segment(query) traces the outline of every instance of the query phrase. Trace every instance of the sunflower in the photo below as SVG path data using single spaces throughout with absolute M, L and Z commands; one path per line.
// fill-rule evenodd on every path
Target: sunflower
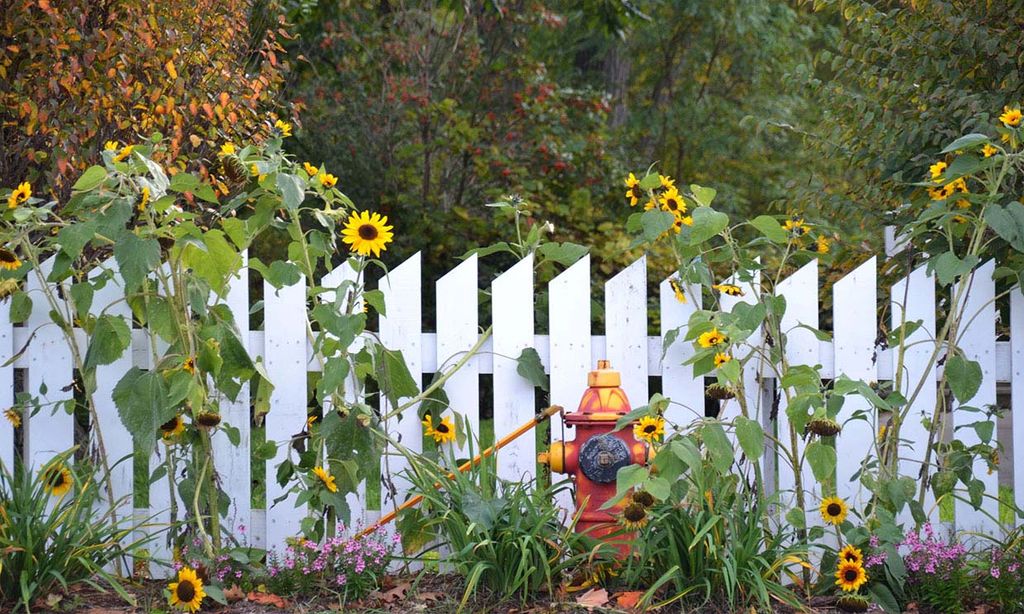
M 235 146 L 231 143 L 224 143 L 220 148 L 220 156 L 226 156 L 233 155 L 237 152 Z
M 805 431 L 821 436 L 833 436 L 837 434 L 841 431 L 841 425 L 833 419 L 825 417 L 823 418 L 815 418 L 809 421 L 805 427 Z
M 848 562 L 841 562 L 835 574 L 836 580 L 835 584 L 840 587 L 843 591 L 850 592 L 855 592 L 868 580 L 868 576 L 865 570 L 860 564 Z
M 803 218 L 794 217 L 788 220 L 783 224 L 783 228 L 796 236 L 801 236 L 809 232 L 810 228 L 804 221 Z
M 825 254 L 829 253 L 830 249 L 830 240 L 826 235 L 821 235 L 815 240 L 816 245 L 816 249 L 817 253 L 821 254 Z
M 22 264 L 22 262 L 13 251 L 7 248 L 0 248 L 0 269 L 4 269 L 10 271 L 14 271 L 20 268 Z
M 188 567 L 184 567 L 178 573 L 177 582 L 169 583 L 168 588 L 170 595 L 170 605 L 193 613 L 199 610 L 202 602 L 206 596 L 202 581 L 194 570 Z
M 659 198 L 659 202 L 663 210 L 670 212 L 677 216 L 685 213 L 687 208 L 680 195 L 677 189 L 673 187 L 669 189 Z
M 715 382 L 707 386 L 705 391 L 708 397 L 715 400 L 726 400 L 735 398 L 735 391 L 732 387 Z
M 641 529 L 646 526 L 649 521 L 648 513 L 645 507 L 638 503 L 631 503 L 624 508 L 620 521 L 623 526 L 631 530 Z
M 676 189 L 675 182 L 676 180 L 668 176 L 659 174 L 659 181 L 662 188 L 669 189 Z
M 131 145 L 127 145 L 120 150 L 113 158 L 113 162 L 120 162 L 126 159 L 132 152 L 135 146 Z
M 334 187 L 337 183 L 337 177 L 332 174 L 326 173 L 321 173 L 317 175 L 318 182 L 324 187 L 329 188 Z
M 190 374 L 194 374 L 195 370 L 195 359 L 191 356 L 187 356 L 184 360 L 182 364 L 182 369 Z
M 206 428 L 212 428 L 217 426 L 221 421 L 221 417 L 219 414 L 211 412 L 202 412 L 195 418 L 195 422 L 199 425 Z
M 449 443 L 456 439 L 456 430 L 451 418 L 446 416 L 435 427 L 432 422 L 431 417 L 428 413 L 422 422 L 424 429 L 425 435 L 433 438 L 435 442 L 440 444 Z
M 966 178 L 960 177 L 949 184 L 953 192 L 958 192 L 966 194 L 970 192 L 965 179 Z
M 859 565 L 863 565 L 863 555 L 861 550 L 851 544 L 847 544 L 838 552 L 838 558 L 841 563 L 853 563 Z
M 715 367 L 719 367 L 733 359 L 731 355 L 727 353 L 723 352 L 717 352 L 714 357 L 714 361 Z
M 982 149 L 983 156 L 987 158 L 992 156 L 996 154 L 999 150 L 994 146 L 990 144 L 985 144 Z
M 8 198 L 8 208 L 13 209 L 27 201 L 31 197 L 32 193 L 31 184 L 28 182 L 22 182 L 11 193 Z
M 700 335 L 698 339 L 698 344 L 703 348 L 710 348 L 727 342 L 728 340 L 727 336 L 720 332 L 719 332 L 717 328 L 713 328 L 713 329 Z
M 118 142 L 111 140 L 107 140 L 104 145 L 104 151 L 116 151 L 120 146 Z
M 42 479 L 44 483 L 44 489 L 52 495 L 59 497 L 64 495 L 71 489 L 72 483 L 72 474 L 65 465 L 61 464 L 52 466 L 46 469 L 42 475 Z
M 665 422 L 663 418 L 659 416 L 657 417 L 645 416 L 636 423 L 633 428 L 634 438 L 652 443 L 665 433 Z
M 316 476 L 331 493 L 335 493 L 338 489 L 335 481 L 335 477 L 322 467 L 318 466 L 313 468 L 313 472 Z
M 653 506 L 655 502 L 654 496 L 650 493 L 644 490 L 633 491 L 631 498 L 634 503 L 639 504 L 645 508 L 649 508 Z
M 687 226 L 693 226 L 693 220 L 692 216 L 685 216 L 683 217 L 678 219 L 678 221 Z
M 160 426 L 160 430 L 164 439 L 168 440 L 183 434 L 185 430 L 185 423 L 182 415 L 180 414 Z
M 386 249 L 386 245 L 393 240 L 392 227 L 387 225 L 388 218 L 379 214 L 365 211 L 358 213 L 352 213 L 342 231 L 343 242 L 350 244 L 350 250 L 366 257 L 372 253 L 377 257 Z
M 310 178 L 315 177 L 319 174 L 319 169 L 315 166 L 308 162 L 303 162 L 303 168 L 307 174 Z
M 21 413 L 13 407 L 4 411 L 4 416 L 12 426 L 15 429 L 20 427 L 22 422 L 21 417 Z
M 943 186 L 931 188 L 928 189 L 928 193 L 931 199 L 937 201 L 946 199 L 954 193 L 954 184 L 950 183 Z
M 731 284 L 716 284 L 712 285 L 712 289 L 717 291 L 724 295 L 735 296 L 744 296 L 744 292 L 739 286 Z
M 840 611 L 847 612 L 866 612 L 871 603 L 866 596 L 850 594 L 840 596 L 836 601 L 836 606 Z
M 838 526 L 844 521 L 847 515 L 848 509 L 847 505 L 843 499 L 834 496 L 825 498 L 820 505 L 820 512 L 822 517 L 825 522 Z
M 141 195 L 140 200 L 138 206 L 139 211 L 144 211 L 146 206 L 150 200 L 150 191 L 148 187 L 143 187 L 141 191 Z
M 627 188 L 626 197 L 629 201 L 630 206 L 635 206 L 643 196 L 643 191 L 640 186 L 640 182 L 631 171 L 625 180 L 625 184 Z
M 288 137 L 292 136 L 292 125 L 288 122 L 286 122 L 278 118 L 275 122 L 274 127 L 281 132 L 282 137 Z
M 686 303 L 687 299 L 683 290 L 682 286 L 678 280 L 674 278 L 669 279 L 669 284 L 672 290 L 677 301 L 681 303 Z
M 937 183 L 941 183 L 941 179 L 943 174 L 948 167 L 947 163 L 943 161 L 938 161 L 928 167 L 931 179 Z
M 1019 107 L 1011 108 L 1007 106 L 1004 106 L 1004 112 L 999 116 L 999 120 L 1007 127 L 1016 127 L 1022 122 L 1022 113 Z

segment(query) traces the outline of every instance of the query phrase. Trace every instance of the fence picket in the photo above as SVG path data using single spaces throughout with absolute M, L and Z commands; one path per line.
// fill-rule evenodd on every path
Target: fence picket
M 620 372 L 624 391 L 632 406 L 638 407 L 646 404 L 649 398 L 648 387 L 647 324 L 647 282 L 646 257 L 641 257 L 605 283 L 606 356 L 612 367 Z
M 995 267 L 995 261 L 989 261 L 973 271 L 963 313 L 966 325 L 961 331 L 957 343 L 964 353 L 966 359 L 976 361 L 980 364 L 983 378 L 980 387 L 974 396 L 958 405 L 954 400 L 953 413 L 956 436 L 968 446 L 983 442 L 980 436 L 970 425 L 983 418 L 982 414 L 963 411 L 957 408 L 965 405 L 985 411 L 996 404 L 995 359 L 996 320 L 995 293 L 995 283 L 992 277 Z M 998 528 L 999 508 L 998 473 L 988 471 L 987 463 L 981 459 L 974 459 L 973 477 L 984 484 L 985 493 L 980 510 L 976 510 L 968 502 L 957 499 L 955 512 L 957 530 L 980 530 L 990 534 Z M 994 443 L 996 436 L 994 430 L 986 443 Z
M 27 325 L 34 337 L 28 346 L 29 366 L 27 392 L 39 398 L 41 409 L 32 416 L 24 416 L 26 455 L 30 466 L 37 469 L 57 455 L 70 449 L 74 444 L 74 418 L 66 411 L 65 402 L 72 398 L 73 368 L 72 355 L 62 331 L 49 317 L 50 306 L 44 294 L 38 275 L 33 271 L 28 274 L 27 290 L 33 302 Z M 45 278 L 53 268 L 55 256 L 41 263 L 40 272 Z M 56 284 L 50 284 L 52 290 Z
M 704 416 L 704 392 L 703 377 L 694 378 L 692 366 L 683 364 L 695 354 L 692 342 L 684 341 L 690 316 L 702 307 L 701 286 L 683 286 L 685 302 L 679 300 L 672 285 L 674 275 L 663 280 L 659 285 L 662 352 L 661 368 L 662 384 L 662 394 L 674 402 L 666 409 L 666 420 L 681 425 Z M 669 332 L 678 328 L 679 331 L 675 341 L 668 347 L 664 347 Z
M 473 254 L 436 282 L 436 309 L 437 319 L 436 358 L 439 372 L 457 362 L 473 347 L 479 337 L 478 320 L 478 255 Z M 479 374 L 477 359 L 473 358 L 457 372 L 450 377 L 444 387 L 448 398 L 450 411 L 462 417 L 471 437 L 479 437 Z M 457 456 L 464 457 L 469 450 L 468 439 L 466 444 L 457 447 Z M 478 450 L 479 446 L 474 442 L 474 448 Z
M 516 359 L 525 348 L 534 347 L 534 295 L 533 258 L 532 253 L 492 281 L 493 365 L 494 430 L 496 438 L 500 438 L 531 418 L 536 412 L 535 389 L 533 384 L 518 374 Z M 535 458 L 536 447 L 534 437 L 527 435 L 514 441 L 499 452 L 497 471 L 500 478 L 515 481 L 524 481 L 533 477 L 536 469 Z
M 14 366 L 8 363 L 14 355 L 14 328 L 10 320 L 11 300 L 2 300 L 0 304 L 0 366 L 0 390 L 0 411 L 4 411 L 14 405 Z M 13 470 L 14 455 L 14 429 L 12 423 L 0 416 L 0 461 L 8 471 Z
M 267 547 L 283 547 L 287 538 L 298 534 L 301 520 L 305 515 L 305 508 L 295 508 L 295 494 L 285 495 L 285 491 L 276 480 L 277 466 L 287 458 L 292 436 L 303 431 L 307 415 L 307 387 L 306 282 L 303 277 L 296 284 L 276 289 L 264 281 L 264 358 L 267 372 L 274 386 L 270 401 L 273 408 L 265 418 L 267 441 L 276 441 L 277 449 L 274 459 L 266 463 L 265 479 L 267 508 L 266 513 Z M 285 498 L 275 504 L 275 499 Z
M 895 362 L 893 371 L 894 388 L 908 398 L 920 380 L 927 375 L 927 381 L 912 404 L 906 419 L 901 427 L 900 438 L 916 444 L 912 446 L 900 445 L 900 474 L 908 476 L 919 475 L 925 452 L 923 443 L 928 441 L 928 431 L 922 423 L 922 418 L 930 419 L 935 405 L 937 387 L 930 382 L 935 382 L 935 366 L 928 366 L 931 350 L 929 340 L 933 339 L 936 332 L 936 311 L 934 278 L 926 272 L 926 266 L 921 266 L 894 284 L 891 290 L 891 330 L 895 330 L 904 321 L 909 322 L 922 321 L 922 326 L 906 337 L 907 348 L 904 354 L 904 375 L 896 383 Z M 925 510 L 930 509 L 935 499 L 929 489 L 925 501 Z M 904 521 L 913 520 L 905 507 L 899 518 Z
M 1019 286 L 1010 292 L 1010 332 L 1011 360 L 1011 404 L 1012 438 L 1012 462 L 1014 478 L 1013 487 L 1016 505 L 1024 509 L 1024 293 Z
M 841 375 L 870 382 L 877 378 L 877 367 L 875 363 L 875 341 L 877 334 L 877 322 L 873 315 L 877 309 L 876 260 L 873 256 L 833 285 L 833 342 L 835 373 L 837 378 Z M 861 491 L 859 481 L 853 478 L 869 450 L 875 450 L 877 419 L 866 399 L 851 394 L 846 398 L 837 420 L 844 428 L 836 439 L 837 453 L 837 495 L 855 503 Z M 866 412 L 866 420 L 849 420 L 858 411 Z
M 743 371 L 743 386 L 749 405 L 749 417 L 760 421 L 767 432 L 771 434 L 773 425 L 768 422 L 769 412 L 763 408 L 764 394 L 759 380 L 764 369 L 756 356 L 747 362 Z M 741 281 L 735 274 L 723 283 L 739 286 L 742 296 L 734 296 L 723 294 L 719 295 L 719 304 L 722 310 L 731 313 L 737 304 L 744 303 L 755 304 L 761 291 L 760 271 L 749 281 Z M 724 421 L 731 421 L 741 414 L 739 403 L 734 400 L 727 400 L 722 402 L 719 418 Z M 746 344 L 755 346 L 760 343 L 763 333 L 760 326 L 749 337 Z M 742 360 L 749 352 L 736 347 L 732 349 L 735 359 Z M 729 437 L 735 447 L 737 442 L 734 434 L 730 430 Z M 771 451 L 765 450 L 766 458 L 772 455 Z

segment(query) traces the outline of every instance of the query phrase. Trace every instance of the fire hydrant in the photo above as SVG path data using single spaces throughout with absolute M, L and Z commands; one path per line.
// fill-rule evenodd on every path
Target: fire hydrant
M 649 458 L 646 445 L 634 437 L 632 427 L 612 432 L 618 420 L 631 411 L 629 400 L 621 387 L 621 374 L 611 368 L 609 361 L 600 359 L 596 369 L 588 374 L 588 388 L 583 395 L 577 411 L 564 416 L 566 426 L 576 427 L 576 438 L 571 441 L 554 441 L 547 452 L 538 454 L 538 462 L 549 466 L 553 472 L 569 474 L 575 482 L 575 494 L 577 512 L 582 512 L 575 531 L 602 539 L 617 530 L 616 517 L 623 509 L 624 501 L 606 510 L 599 509 L 616 495 L 616 480 L 618 469 L 633 464 L 645 464 Z

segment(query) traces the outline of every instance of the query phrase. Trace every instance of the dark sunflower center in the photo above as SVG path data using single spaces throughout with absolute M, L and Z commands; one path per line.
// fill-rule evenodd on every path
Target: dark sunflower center
M 377 238 L 379 233 L 376 227 L 372 225 L 368 224 L 362 224 L 358 230 L 358 234 L 361 239 L 369 241 Z
M 674 199 L 669 199 L 666 201 L 666 205 L 670 211 L 674 211 L 678 209 L 679 207 L 679 202 Z
M 4 249 L 0 249 L 0 261 L 10 263 L 17 261 L 17 258 L 15 254 L 9 250 Z
M 50 477 L 49 481 L 50 487 L 56 489 L 62 487 L 65 483 L 65 479 L 64 475 L 62 471 L 57 470 L 52 473 Z
M 445 434 L 449 432 L 449 428 L 446 424 L 442 423 L 441 422 L 436 429 L 436 431 L 440 433 Z
M 631 193 L 633 197 L 638 199 L 642 198 L 643 194 L 642 190 L 638 184 L 631 187 Z
M 624 517 L 631 522 L 637 522 L 643 520 L 646 516 L 646 511 L 642 507 L 636 506 L 628 506 L 624 512 Z
M 177 426 L 178 418 L 175 418 L 161 425 L 160 429 L 165 432 L 169 432 L 174 430 Z
M 839 516 L 842 510 L 840 505 L 836 503 L 831 503 L 826 507 L 827 511 L 830 516 Z
M 851 562 L 856 561 L 857 557 L 851 552 L 847 552 L 844 557 L 846 561 L 850 561 Z
M 178 584 L 176 591 L 179 600 L 187 603 L 192 601 L 196 594 L 195 586 L 188 580 L 181 580 Z
M 857 570 L 853 569 L 849 569 L 844 572 L 844 578 L 846 582 L 853 582 L 857 579 L 858 575 Z
M 656 432 L 657 428 L 656 425 L 652 424 L 647 424 L 643 429 L 644 432 L 650 434 Z

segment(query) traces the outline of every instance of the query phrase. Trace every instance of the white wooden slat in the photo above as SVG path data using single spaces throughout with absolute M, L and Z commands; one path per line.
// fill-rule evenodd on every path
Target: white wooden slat
M 386 315 L 380 318 L 380 338 L 385 347 L 402 353 L 412 378 L 418 383 L 422 381 L 421 356 L 422 326 L 421 253 L 417 253 L 391 271 L 378 284 L 384 296 Z M 423 430 L 418 415 L 418 406 L 412 406 L 404 410 L 401 416 L 391 419 L 384 425 L 390 436 L 412 453 L 422 452 Z M 382 474 L 389 477 L 397 492 L 385 493 L 381 503 L 382 509 L 390 510 L 403 502 L 409 487 L 408 480 L 400 475 L 409 465 L 408 460 L 390 445 L 382 464 Z M 388 413 L 394 409 L 382 399 L 383 410 Z
M 51 321 L 49 314 L 50 308 L 37 273 L 33 271 L 28 275 L 27 290 L 33 302 L 32 310 L 27 322 L 28 328 L 36 334 L 29 346 L 29 367 L 27 392 L 38 398 L 42 408 L 33 416 L 24 415 L 23 425 L 25 429 L 26 455 L 31 467 L 39 468 L 58 454 L 65 452 L 74 445 L 74 418 L 65 410 L 65 401 L 72 398 L 73 366 L 72 356 L 65 337 L 59 327 Z M 54 261 L 52 257 L 41 264 L 40 272 L 44 278 L 52 270 Z M 46 390 L 45 394 L 40 391 L 44 386 Z
M 786 298 L 786 309 L 781 320 L 781 330 L 786 337 L 785 356 L 790 366 L 816 365 L 818 360 L 818 342 L 813 332 L 798 326 L 802 325 L 818 328 L 818 275 L 817 260 L 813 260 L 779 283 L 776 294 Z M 813 503 L 820 500 L 822 494 L 806 459 L 802 465 L 801 480 L 808 509 L 813 509 Z M 778 436 L 788 450 L 792 444 L 785 392 L 780 390 L 779 410 L 777 416 Z M 779 490 L 790 491 L 796 487 L 795 472 L 780 456 L 779 465 Z M 799 431 L 796 435 L 797 448 L 795 452 L 798 458 L 802 458 L 805 445 L 803 434 Z M 817 518 L 814 514 L 808 514 L 809 525 Z
M 171 576 L 169 562 L 174 558 L 170 541 L 172 531 L 169 528 L 172 522 L 171 503 L 172 499 L 171 480 L 176 485 L 182 476 L 182 461 L 178 460 L 174 467 L 175 474 L 171 477 L 166 473 L 149 485 L 149 512 L 145 517 L 148 523 L 144 530 L 155 537 L 146 544 L 153 562 L 148 570 L 154 578 L 163 578 Z M 159 468 L 167 469 L 167 459 L 174 447 L 158 438 L 154 445 L 149 462 L 149 477 Z M 186 509 L 175 485 L 173 494 L 176 513 L 173 520 L 180 521 L 184 518 Z M 158 360 L 168 352 L 169 344 L 164 340 L 156 336 L 155 353 Z M 158 368 L 148 344 L 143 369 L 152 370 Z M 161 268 L 163 277 L 170 277 L 170 266 L 165 262 Z M 159 292 L 163 294 L 168 290 L 157 283 Z M 170 280 L 171 287 L 173 291 L 173 280 Z M 181 454 L 175 450 L 180 459 Z
M 265 367 L 274 387 L 270 400 L 272 409 L 266 416 L 267 441 L 276 441 L 277 449 L 275 457 L 267 463 L 265 477 L 267 507 L 266 520 L 267 542 L 269 547 L 282 547 L 287 537 L 298 535 L 301 521 L 307 509 L 294 507 L 295 495 L 290 495 L 278 503 L 272 503 L 285 493 L 276 480 L 277 466 L 287 458 L 292 436 L 303 431 L 307 414 L 306 298 L 306 283 L 303 277 L 298 283 L 277 290 L 265 281 L 264 290 Z
M 692 343 L 683 340 L 686 335 L 689 319 L 694 312 L 701 309 L 702 303 L 701 287 L 697 285 L 691 286 L 683 286 L 686 303 L 679 301 L 672 286 L 673 275 L 659 284 L 661 321 L 661 340 L 662 344 L 671 330 L 680 329 L 675 341 L 667 348 L 659 348 L 664 354 L 661 364 L 662 394 L 673 401 L 666 411 L 666 419 L 678 425 L 683 425 L 700 418 L 704 418 L 704 390 L 703 377 L 694 378 L 692 366 L 683 364 L 696 353 Z
M 134 449 L 132 437 L 121 421 L 112 397 L 114 387 L 132 366 L 133 358 L 131 352 L 127 351 L 109 365 L 96 366 L 96 389 L 93 396 L 99 423 L 94 426 L 92 437 L 94 444 L 98 444 L 98 439 L 101 435 L 106 455 L 106 461 L 111 468 L 111 485 L 115 501 L 119 502 L 116 514 L 119 521 L 130 519 L 133 513 L 133 453 Z M 108 271 L 112 273 L 101 288 L 95 289 L 90 313 L 97 316 L 104 314 L 123 318 L 130 329 L 132 322 L 132 312 L 124 298 L 124 291 L 120 283 L 116 261 L 112 258 L 89 272 L 91 281 Z M 102 504 L 107 504 L 105 497 Z
M 517 359 L 524 349 L 534 345 L 534 296 L 533 258 L 532 253 L 492 281 L 493 362 L 494 433 L 497 440 L 531 418 L 536 412 L 535 390 L 534 385 L 517 373 Z M 526 481 L 534 476 L 536 447 L 533 436 L 526 435 L 512 442 L 498 453 L 497 471 L 500 478 L 515 481 Z
M 758 358 L 755 357 L 746 362 L 743 373 L 743 386 L 748 405 L 748 417 L 760 421 L 765 429 L 769 429 L 772 425 L 768 424 L 770 407 L 762 407 L 762 385 L 758 379 L 767 369 L 763 368 Z M 742 292 L 742 296 L 720 295 L 719 303 L 722 310 L 730 313 L 740 303 L 753 304 L 757 302 L 760 289 L 760 271 L 749 281 L 741 281 L 735 274 L 723 283 L 738 286 Z M 742 360 L 751 352 L 750 347 L 760 345 L 763 334 L 759 326 L 744 343 L 743 347 L 733 346 L 731 351 L 735 359 Z M 730 422 L 742 414 L 738 401 L 734 400 L 723 401 L 719 419 Z M 730 430 L 729 438 L 736 446 L 735 435 Z
M 1019 286 L 1010 292 L 1010 325 L 1011 399 L 1011 409 L 1013 453 L 1012 461 L 1014 480 L 1013 487 L 1017 507 L 1024 508 L 1024 293 Z
M 597 366 L 591 362 L 590 256 L 586 255 L 555 278 L 549 284 L 550 397 L 553 404 L 562 406 L 566 412 L 575 412 L 584 392 L 587 388 L 587 374 Z M 551 441 L 574 438 L 573 432 L 565 430 L 561 416 L 553 416 L 550 421 Z M 556 503 L 567 510 L 572 504 L 566 492 L 562 491 Z M 552 476 L 552 481 L 557 481 L 564 476 Z
M 10 320 L 10 300 L 2 300 L 0 304 L 0 365 L 7 363 L 14 354 L 14 328 Z M 13 470 L 14 454 L 14 428 L 7 420 L 0 416 L 0 460 L 9 471 Z M 5 411 L 14 404 L 14 365 L 0 366 L 0 412 Z
M 251 456 L 250 452 L 251 436 L 250 394 L 249 385 L 245 383 L 234 401 L 224 397 L 219 401 L 223 421 L 239 431 L 239 446 L 233 445 L 223 430 L 218 431 L 213 438 L 214 463 L 221 486 L 229 502 L 228 514 L 223 523 L 228 530 L 237 535 L 240 527 L 251 527 Z M 230 309 L 243 345 L 248 352 L 249 335 L 249 284 L 247 262 L 247 254 L 243 251 L 241 268 L 238 275 L 230 280 L 224 302 Z
M 605 304 L 606 356 L 614 370 L 621 372 L 622 388 L 633 406 L 642 406 L 648 402 L 648 369 L 646 348 L 647 326 L 647 282 L 646 257 L 641 257 L 605 283 Z
M 900 438 L 913 443 L 901 445 L 899 466 L 901 475 L 917 477 L 920 473 L 929 432 L 921 421 L 925 418 L 931 420 L 935 405 L 937 392 L 935 366 L 928 367 L 929 358 L 933 349 L 932 341 L 936 330 L 935 291 L 934 278 L 926 272 L 926 266 L 921 266 L 894 284 L 891 290 L 891 330 L 895 330 L 904 320 L 908 322 L 921 321 L 922 326 L 906 337 L 906 350 L 904 354 L 904 374 L 893 387 L 909 398 L 923 377 L 927 379 L 911 407 L 901 428 Z M 934 497 L 930 489 L 926 494 L 924 507 L 926 511 L 933 507 Z M 913 521 L 906 507 L 898 519 L 905 522 Z M 888 379 L 896 380 L 896 366 L 893 362 L 893 372 Z
M 436 282 L 436 298 L 437 330 L 436 353 L 437 363 L 443 371 L 454 365 L 475 345 L 479 336 L 478 313 L 478 290 L 477 286 L 478 266 L 477 254 L 473 254 Z M 457 413 L 464 419 L 470 436 L 474 438 L 473 448 L 479 452 L 479 375 L 477 363 L 473 358 L 448 379 L 444 387 L 449 401 L 449 412 Z M 458 457 L 465 457 L 470 449 L 468 438 L 465 445 L 456 448 Z
M 961 404 L 954 403 L 953 418 L 957 435 L 968 447 L 981 441 L 974 428 L 967 426 L 983 418 L 982 414 L 957 410 L 960 405 L 986 410 L 996 404 L 995 357 L 996 320 L 995 293 L 995 283 L 992 277 L 995 267 L 995 261 L 990 261 L 975 269 L 972 275 L 963 313 L 963 321 L 966 325 L 961 331 L 957 343 L 964 353 L 966 359 L 976 361 L 980 364 L 983 377 L 980 387 L 975 395 Z M 985 461 L 976 458 L 972 475 L 986 485 L 981 510 L 975 510 L 968 502 L 956 500 L 956 525 L 959 530 L 972 531 L 979 530 L 991 534 L 998 529 L 998 473 L 989 471 Z M 996 435 L 993 431 L 992 440 L 985 443 L 994 444 Z
M 833 298 L 834 358 L 836 377 L 844 375 L 851 379 L 870 382 L 877 379 L 877 369 L 874 358 L 874 347 L 877 334 L 877 322 L 874 316 L 877 309 L 877 279 L 876 260 L 873 256 L 833 285 Z M 859 396 L 851 395 L 846 398 L 837 420 L 843 427 L 841 435 L 836 439 L 837 451 L 837 494 L 858 507 L 868 501 L 860 501 L 860 483 L 852 477 L 859 470 L 865 457 L 877 449 L 875 444 L 878 421 L 869 403 Z M 866 420 L 848 420 L 858 411 L 869 412 Z

